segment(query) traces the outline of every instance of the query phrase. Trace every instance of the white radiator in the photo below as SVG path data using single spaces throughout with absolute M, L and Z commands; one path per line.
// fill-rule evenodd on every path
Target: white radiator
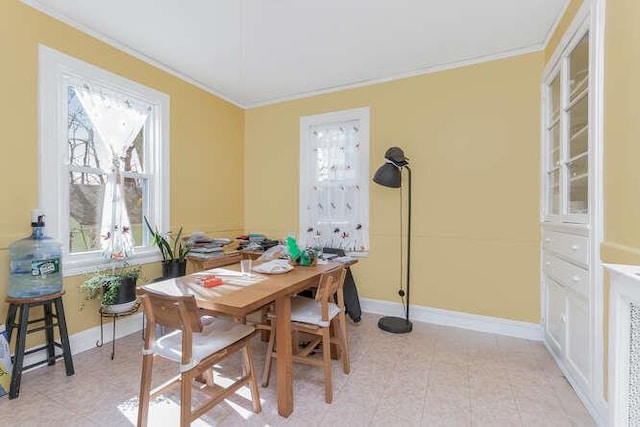
M 606 265 L 610 279 L 609 326 L 609 361 L 608 378 L 609 426 L 623 426 L 640 427 L 640 266 L 614 265 Z

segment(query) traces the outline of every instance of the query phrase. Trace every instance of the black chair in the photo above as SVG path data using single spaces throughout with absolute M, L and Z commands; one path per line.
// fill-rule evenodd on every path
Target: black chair
M 347 272 L 343 287 L 345 311 L 353 321 L 355 323 L 360 322 L 362 313 L 357 289 L 350 267 L 347 267 Z M 323 248 L 323 253 L 328 254 L 334 254 L 340 257 L 345 256 L 345 252 L 343 249 L 333 248 Z

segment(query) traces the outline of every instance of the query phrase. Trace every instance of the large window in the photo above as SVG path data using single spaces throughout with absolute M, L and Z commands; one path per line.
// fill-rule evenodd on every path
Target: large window
M 166 95 L 45 47 L 40 47 L 40 204 L 46 215 L 48 234 L 62 242 L 65 250 L 64 263 L 65 275 L 78 274 L 106 258 L 127 258 L 132 263 L 152 261 L 157 258 L 157 249 L 149 247 L 149 241 L 143 219 L 144 215 L 162 230 L 168 229 L 168 149 L 169 99 Z
M 304 245 L 340 248 L 350 252 L 366 252 L 369 247 L 369 214 L 368 210 L 369 168 L 369 108 L 355 109 L 301 118 L 300 199 L 300 236 Z

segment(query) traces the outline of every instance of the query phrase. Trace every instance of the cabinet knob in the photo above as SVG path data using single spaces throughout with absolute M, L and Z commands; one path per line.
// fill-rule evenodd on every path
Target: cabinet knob
M 551 266 L 551 262 L 550 261 L 546 261 L 545 264 L 547 266 Z
M 572 278 L 573 282 L 578 282 L 580 281 L 580 277 L 576 275 L 577 276 L 573 276 Z
M 575 244 L 571 246 L 571 248 L 573 251 L 577 251 L 579 248 L 580 247 L 576 244 Z
M 566 323 L 567 318 L 565 314 L 564 313 L 561 317 L 561 319 L 562 323 Z
M 551 242 L 551 238 L 548 237 L 543 240 L 547 243 L 550 243 Z

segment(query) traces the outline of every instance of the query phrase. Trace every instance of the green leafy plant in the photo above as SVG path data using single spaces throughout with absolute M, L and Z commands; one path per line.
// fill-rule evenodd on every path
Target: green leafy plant
M 94 299 L 101 296 L 102 305 L 111 305 L 115 303 L 117 297 L 120 284 L 127 279 L 132 280 L 137 280 L 142 278 L 142 271 L 140 266 L 129 266 L 125 265 L 118 267 L 108 265 L 99 267 L 95 270 L 87 274 L 87 279 L 82 282 L 80 286 L 81 291 L 85 292 L 85 297 L 80 308 L 82 310 L 86 301 Z
M 170 231 L 162 234 L 157 228 L 153 228 L 146 217 L 144 217 L 145 223 L 152 236 L 152 244 L 157 245 L 161 252 L 163 260 L 164 262 L 171 261 L 183 262 L 191 249 L 182 238 L 183 227 L 181 226 L 176 234 Z

